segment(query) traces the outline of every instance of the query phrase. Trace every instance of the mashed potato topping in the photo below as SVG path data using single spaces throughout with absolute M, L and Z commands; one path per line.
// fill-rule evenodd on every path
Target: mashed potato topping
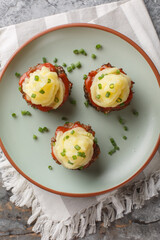
M 57 133 L 55 145 L 53 147 L 53 152 L 58 161 L 65 167 L 69 169 L 76 169 L 84 166 L 89 163 L 92 158 L 94 150 L 93 148 L 94 140 L 94 136 L 90 133 L 87 132 L 84 128 L 80 127 L 76 127 L 69 130 L 65 132 L 60 131 Z
M 51 107 L 54 109 L 58 108 L 58 106 L 60 106 L 63 101 L 65 91 L 65 87 L 62 81 L 58 76 L 56 72 L 51 72 L 49 68 L 43 66 L 41 70 L 37 70 L 32 73 L 30 73 L 30 78 L 26 78 L 22 85 L 23 89 L 23 92 L 27 94 L 26 95 L 27 99 L 31 101 L 34 104 L 39 105 L 39 104 L 44 107 Z
M 107 108 L 108 107 L 115 107 L 120 104 L 126 101 L 128 97 L 130 92 L 131 80 L 128 76 L 120 72 L 121 71 L 117 68 L 106 68 L 95 75 L 91 88 L 91 96 L 94 103 L 101 107 Z

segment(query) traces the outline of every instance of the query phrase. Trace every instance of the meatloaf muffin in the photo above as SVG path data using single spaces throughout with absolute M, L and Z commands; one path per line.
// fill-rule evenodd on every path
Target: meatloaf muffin
M 27 102 L 27 103 L 36 108 L 37 108 L 42 111 L 49 111 L 57 108 L 63 105 L 63 104 L 67 99 L 70 93 L 72 87 L 72 83 L 68 80 L 67 76 L 64 70 L 61 66 L 55 66 L 49 63 L 45 63 L 43 64 L 39 64 L 34 67 L 29 68 L 29 70 L 21 76 L 19 83 L 21 93 L 22 93 L 23 97 Z
M 134 83 L 130 78 L 123 70 L 122 68 L 120 69 L 114 67 L 109 63 L 103 65 L 95 71 L 91 71 L 88 75 L 84 83 L 84 86 L 85 96 L 91 106 L 92 106 L 98 111 L 100 111 L 106 113 L 117 110 L 120 110 L 126 107 L 130 102 L 133 96 L 132 88 Z
M 80 122 L 76 122 L 74 123 L 67 123 L 63 126 L 59 126 L 56 130 L 55 135 L 56 136 L 51 139 L 51 148 L 52 156 L 56 163 L 61 164 L 66 168 L 74 170 L 77 169 L 84 169 L 91 165 L 98 157 L 100 153 L 100 149 L 96 141 L 95 140 L 95 132 L 92 130 L 91 126 L 82 124 Z

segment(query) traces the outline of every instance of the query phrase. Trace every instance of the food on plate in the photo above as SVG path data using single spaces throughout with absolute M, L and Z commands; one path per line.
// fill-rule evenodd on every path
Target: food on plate
M 132 88 L 134 83 L 130 78 L 123 70 L 122 68 L 120 69 L 114 67 L 109 63 L 103 65 L 95 71 L 91 71 L 88 75 L 89 76 L 84 76 L 85 80 L 84 85 L 85 96 L 91 106 L 92 106 L 98 111 L 100 111 L 106 113 L 117 110 L 120 110 L 124 108 L 130 103 L 133 96 L 133 93 Z
M 63 125 L 65 126 L 60 126 L 56 129 L 55 136 L 51 140 L 52 157 L 57 162 L 55 163 L 61 164 L 65 167 L 69 169 L 82 169 L 86 168 L 91 165 L 91 163 L 95 161 L 100 153 L 100 149 L 96 141 L 95 140 L 95 133 L 92 129 L 91 126 L 82 124 L 80 122 L 77 122 L 73 123 L 67 123 Z
M 23 97 L 27 102 L 27 103 L 36 108 L 37 108 L 42 111 L 49 111 L 53 109 L 57 109 L 59 107 L 63 105 L 63 104 L 67 99 L 71 91 L 72 85 L 72 84 L 68 79 L 66 74 L 64 70 L 61 66 L 55 66 L 49 63 L 42 63 L 44 64 L 39 64 L 34 67 L 29 68 L 27 72 L 22 75 L 19 81 L 20 90 L 23 95 Z

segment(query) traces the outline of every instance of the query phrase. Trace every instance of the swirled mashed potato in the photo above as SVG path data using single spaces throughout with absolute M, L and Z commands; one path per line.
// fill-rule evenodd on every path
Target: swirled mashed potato
M 91 97 L 94 103 L 101 107 L 105 108 L 110 107 L 115 107 L 120 104 L 126 101 L 128 97 L 130 92 L 131 80 L 128 76 L 120 72 L 121 71 L 117 68 L 106 68 L 95 75 L 91 88 Z
M 69 169 L 77 169 L 84 166 L 89 163 L 92 158 L 94 150 L 93 148 L 94 140 L 94 136 L 90 133 L 88 133 L 85 129 L 80 127 L 76 127 L 63 133 L 64 132 L 60 131 L 57 133 L 55 145 L 53 147 L 53 152 L 58 161 L 65 167 Z
M 58 108 L 58 106 L 60 106 L 63 101 L 65 89 L 65 87 L 62 81 L 58 76 L 56 72 L 51 72 L 49 68 L 43 66 L 41 70 L 37 70 L 32 73 L 30 73 L 30 77 L 25 79 L 22 86 L 23 88 L 23 92 L 27 94 L 26 95 L 27 99 L 31 101 L 33 104 L 40 105 L 44 107 L 51 107 L 54 109 Z

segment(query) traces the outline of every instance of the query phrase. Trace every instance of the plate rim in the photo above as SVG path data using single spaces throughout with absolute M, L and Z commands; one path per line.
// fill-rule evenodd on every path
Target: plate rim
M 155 76 L 160 88 L 160 75 L 152 60 L 150 58 L 139 45 L 138 45 L 132 40 L 123 34 L 117 31 L 110 28 L 95 24 L 83 23 L 68 23 L 70 24 L 65 24 L 50 28 L 40 32 L 28 40 L 17 49 L 9 59 L 3 68 L 3 69 L 0 74 L 0 81 L 2 80 L 3 76 L 9 65 L 18 53 L 26 46 L 31 42 L 40 37 L 50 32 L 51 32 L 62 29 L 76 27 L 83 27 L 96 29 L 111 33 L 121 38 L 127 42 L 135 48 L 149 64 Z M 35 181 L 29 177 L 17 166 L 8 153 L 4 146 L 1 137 L 0 140 L 0 146 L 4 154 L 14 168 L 25 178 L 30 182 L 35 185 L 49 192 L 60 195 L 71 197 L 90 197 L 103 194 L 115 190 L 129 182 L 143 170 L 149 163 L 152 159 L 158 149 L 158 148 L 160 144 L 160 133 L 159 136 L 155 145 L 149 157 L 142 166 L 139 170 L 137 170 L 135 174 L 134 174 L 126 180 L 119 184 L 113 187 L 106 190 L 90 193 L 70 193 L 58 191 L 52 189 L 44 186 Z

